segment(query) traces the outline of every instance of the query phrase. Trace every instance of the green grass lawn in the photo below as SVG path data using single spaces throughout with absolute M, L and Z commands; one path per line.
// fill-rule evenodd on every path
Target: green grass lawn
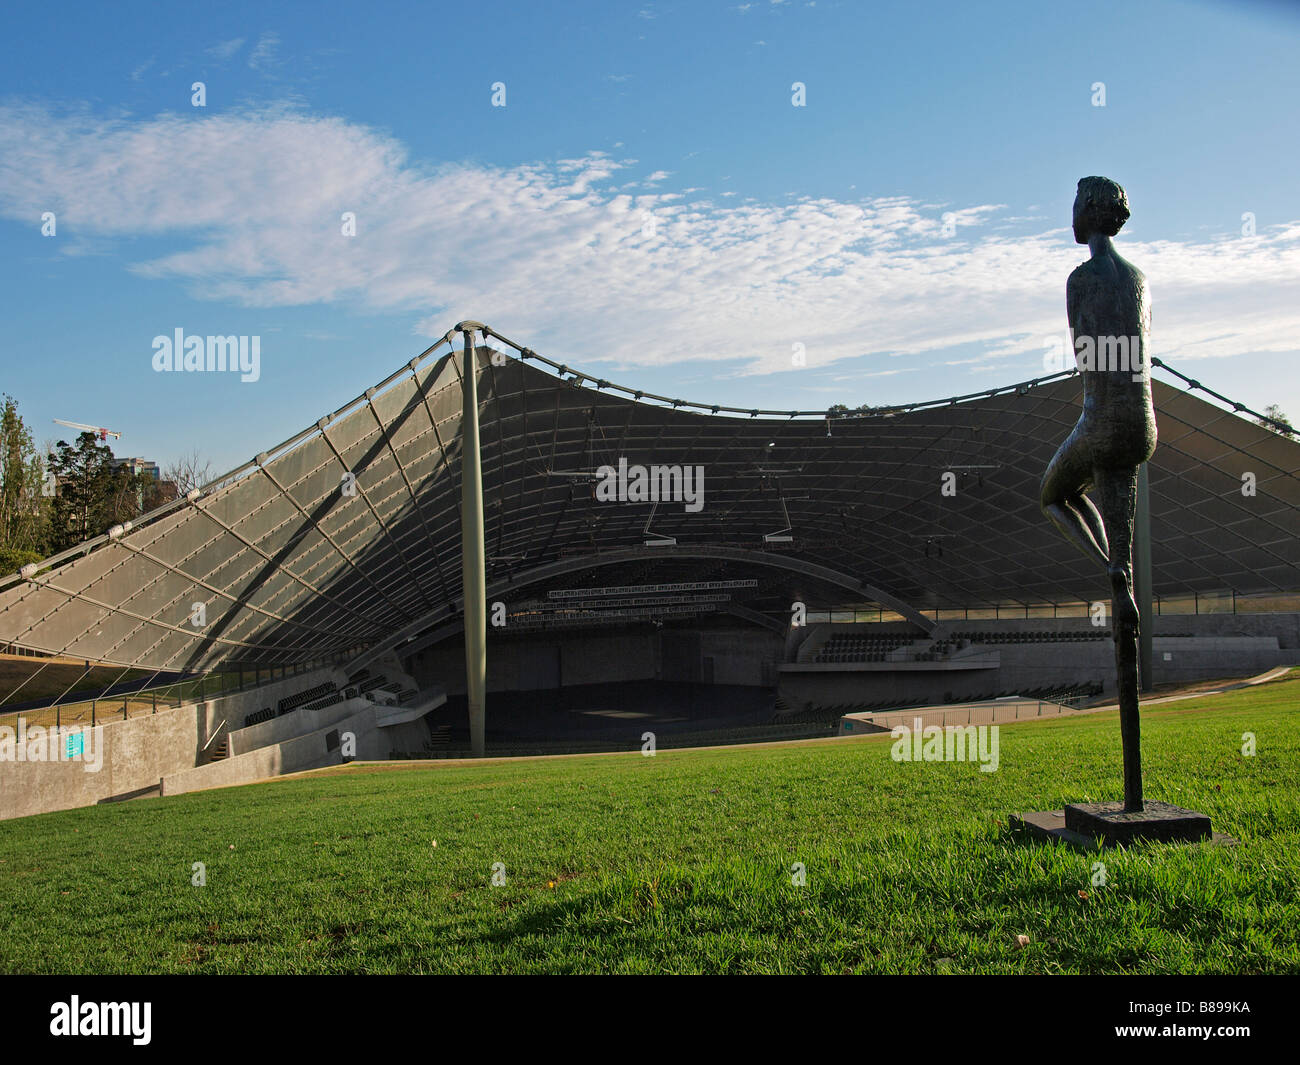
M 451 765 L 358 766 L 268 784 L 83 809 L 0 823 L 0 972 L 1221 972 L 1300 972 L 1300 678 L 1151 709 L 1142 714 L 1147 796 L 1206 812 L 1239 846 L 1149 844 L 1097 853 L 1021 840 L 1005 828 L 1010 812 L 1120 797 L 1119 729 L 1114 712 L 1002 727 L 999 771 L 983 774 L 974 763 L 895 763 L 888 738 L 751 748 Z M 191 886 L 193 862 L 206 863 L 206 887 Z M 1255 733 L 1258 754 L 1242 756 L 1244 732 Z M 492 866 L 504 863 L 506 886 L 492 887 Z M 806 886 L 791 883 L 795 862 L 806 868 Z M 1093 885 L 1097 861 L 1105 863 L 1106 885 Z

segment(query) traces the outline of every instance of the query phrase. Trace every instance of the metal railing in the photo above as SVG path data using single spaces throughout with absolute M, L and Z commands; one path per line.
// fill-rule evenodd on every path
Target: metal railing
M 214 730 L 212 734 L 207 741 L 201 748 L 200 753 L 205 753 L 225 727 L 227 724 L 227 719 L 223 719 Z
M 103 722 L 124 720 L 186 705 L 245 692 L 298 675 L 339 664 L 330 660 L 251 670 L 235 670 L 187 675 L 158 684 L 112 693 L 106 689 L 86 699 L 75 692 L 48 702 L 0 711 L 0 727 L 9 719 L 25 718 L 29 724 L 62 725 L 88 723 L 92 728 Z

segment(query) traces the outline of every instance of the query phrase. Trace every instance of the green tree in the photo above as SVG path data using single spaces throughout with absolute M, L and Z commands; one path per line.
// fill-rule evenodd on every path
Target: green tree
M 125 468 L 113 469 L 113 451 L 108 445 L 99 443 L 94 433 L 84 432 L 78 436 L 75 448 L 61 439 L 50 457 L 50 468 L 57 478 L 58 486 L 52 513 L 51 549 L 56 552 L 69 548 L 107 531 L 111 526 L 138 516 L 144 491 L 151 478 L 132 474 Z
M 0 548 L 0 575 L 16 573 L 29 563 L 39 562 L 44 556 L 42 552 L 20 550 L 11 548 Z
M 1264 409 L 1263 413 L 1271 422 L 1262 419 L 1257 419 L 1260 425 L 1280 435 L 1293 436 L 1297 435 L 1296 431 L 1292 426 L 1284 411 L 1277 404 L 1271 404 Z M 1286 428 L 1280 428 L 1272 422 L 1278 422 Z
M 868 404 L 862 404 L 855 408 L 850 408 L 843 404 L 834 404 L 828 410 L 828 417 L 834 418 L 857 417 L 869 415 L 880 409 Z
M 16 401 L 6 393 L 0 413 L 0 550 L 10 553 L 41 556 L 48 550 L 49 522 L 52 498 L 44 491 L 45 469 L 30 432 L 19 413 Z

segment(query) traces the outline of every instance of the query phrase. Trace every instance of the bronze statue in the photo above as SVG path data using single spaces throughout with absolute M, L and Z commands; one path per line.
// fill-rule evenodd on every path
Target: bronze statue
M 1138 708 L 1139 613 L 1133 590 L 1133 545 L 1139 469 L 1154 453 L 1157 436 L 1151 388 L 1149 349 L 1150 304 L 1144 274 L 1117 253 L 1112 240 L 1130 216 L 1126 192 L 1116 182 L 1097 176 L 1080 179 L 1072 217 L 1075 242 L 1088 245 L 1092 257 L 1072 271 L 1067 282 L 1067 313 L 1083 386 L 1082 412 L 1073 430 L 1055 454 L 1043 477 L 1040 499 L 1042 509 L 1067 538 L 1106 567 L 1111 585 L 1124 769 L 1124 811 L 1143 811 Z M 1084 493 L 1094 490 L 1096 504 Z

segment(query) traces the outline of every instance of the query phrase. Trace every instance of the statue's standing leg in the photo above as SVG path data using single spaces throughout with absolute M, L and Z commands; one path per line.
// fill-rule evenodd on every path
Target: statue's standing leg
M 1139 704 L 1140 676 L 1139 648 L 1140 630 L 1139 611 L 1133 593 L 1133 537 L 1137 497 L 1138 467 L 1114 469 L 1097 469 L 1095 479 L 1101 513 L 1108 533 L 1109 551 L 1108 573 L 1111 585 L 1124 774 L 1125 811 L 1135 812 L 1144 809 L 1141 772 Z

